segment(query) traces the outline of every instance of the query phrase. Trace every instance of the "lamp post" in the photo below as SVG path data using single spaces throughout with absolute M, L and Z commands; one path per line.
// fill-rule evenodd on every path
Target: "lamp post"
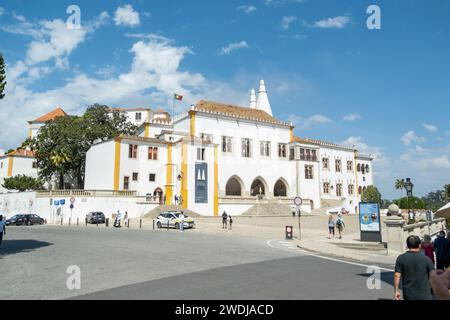
M 409 201 L 409 197 L 413 195 L 412 192 L 414 185 L 411 181 L 411 179 L 410 178 L 406 178 L 406 182 L 404 183 L 404 187 L 407 192 L 407 200 L 408 214 L 410 221 L 412 220 L 410 214 L 410 208 Z

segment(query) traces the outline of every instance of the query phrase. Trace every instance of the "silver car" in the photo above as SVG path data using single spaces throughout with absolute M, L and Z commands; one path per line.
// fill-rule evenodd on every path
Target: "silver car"
M 162 212 L 156 219 L 156 226 L 159 228 L 171 228 L 180 229 L 181 220 L 180 217 L 181 212 Z M 192 218 L 188 217 L 185 217 L 184 222 L 184 229 L 191 228 L 195 227 L 195 222 Z

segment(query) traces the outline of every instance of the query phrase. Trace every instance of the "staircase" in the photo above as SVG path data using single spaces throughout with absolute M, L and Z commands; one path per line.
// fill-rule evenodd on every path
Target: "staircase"
M 145 213 L 144 218 L 149 218 L 154 219 L 159 216 L 162 212 L 174 211 L 179 212 L 183 211 L 183 213 L 189 217 L 193 217 L 193 218 L 197 217 L 201 217 L 201 215 L 195 212 L 188 209 L 184 209 L 182 206 L 178 205 L 160 205 L 146 214 Z
M 284 216 L 288 215 L 291 216 L 292 214 L 292 207 L 288 205 L 284 204 L 269 202 L 267 203 L 259 203 L 253 206 L 246 211 L 241 215 L 246 216 Z
M 344 200 L 343 200 L 322 199 L 321 200 L 321 207 L 316 209 L 312 210 L 311 214 L 320 215 L 326 214 L 328 210 L 332 209 L 336 209 L 336 211 L 340 211 L 344 203 Z

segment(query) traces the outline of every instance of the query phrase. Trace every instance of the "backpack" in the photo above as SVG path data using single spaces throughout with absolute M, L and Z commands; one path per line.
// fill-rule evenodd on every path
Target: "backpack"
M 342 225 L 342 220 L 338 219 L 336 222 L 336 226 L 339 227 L 343 226 Z

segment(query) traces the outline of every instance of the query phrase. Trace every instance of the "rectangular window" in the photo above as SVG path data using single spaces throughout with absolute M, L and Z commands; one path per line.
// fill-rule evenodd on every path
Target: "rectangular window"
M 290 159 L 290 160 L 294 160 L 295 158 L 295 150 L 294 148 L 290 148 L 290 157 L 289 155 Z
M 197 160 L 200 161 L 205 161 L 205 155 L 206 149 L 204 148 L 197 148 Z
M 211 134 L 201 133 L 200 132 L 200 136 L 203 143 L 212 143 L 213 141 L 213 136 Z
M 341 172 L 341 160 L 336 160 L 335 163 L 335 168 L 336 172 Z
M 311 161 L 317 161 L 317 154 L 316 150 L 311 150 Z
M 353 161 L 347 161 L 347 171 L 349 172 L 353 172 Z
M 142 118 L 142 114 L 139 112 L 135 114 L 135 119 L 136 121 L 140 121 Z
M 260 155 L 264 157 L 270 157 L 270 142 L 266 141 L 261 141 L 260 144 Z
M 349 195 L 353 195 L 354 193 L 354 186 L 353 184 L 349 184 L 348 187 L 348 193 Z
M 156 180 L 156 174 L 151 174 L 153 173 L 149 174 L 149 181 L 151 182 L 155 182 Z
M 278 157 L 281 158 L 286 158 L 287 156 L 287 145 L 285 144 L 278 144 Z
M 305 160 L 306 158 L 305 154 L 305 150 L 304 148 L 300 148 L 300 160 Z
M 129 190 L 129 177 L 127 176 L 124 177 L 124 182 L 123 189 L 125 190 Z
M 134 181 L 138 181 L 138 173 L 134 172 L 133 172 L 132 176 L 132 180 Z
M 337 184 L 336 187 L 336 195 L 338 196 L 342 196 L 342 184 Z
M 252 155 L 252 143 L 251 139 L 244 138 L 243 140 L 242 138 L 242 157 L 246 158 L 250 158 Z
M 330 188 L 330 183 L 323 183 L 323 193 L 325 194 L 329 194 L 330 190 L 329 192 Z
M 148 160 L 158 160 L 158 147 L 148 147 Z
M 232 137 L 222 136 L 222 152 L 225 153 L 232 153 Z
M 313 166 L 309 165 L 305 165 L 305 179 L 313 179 Z
M 328 158 L 324 158 L 322 159 L 323 169 L 325 170 L 329 170 L 329 160 Z
M 129 148 L 129 158 L 132 159 L 137 159 L 138 146 L 136 145 L 131 145 L 130 143 Z

